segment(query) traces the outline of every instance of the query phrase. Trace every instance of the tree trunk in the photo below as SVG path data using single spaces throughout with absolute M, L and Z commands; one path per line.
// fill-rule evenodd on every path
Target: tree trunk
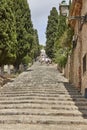
M 10 65 L 8 65 L 8 74 L 10 75 L 11 74 Z
M 2 65 L 0 71 L 1 75 L 4 75 L 4 65 Z

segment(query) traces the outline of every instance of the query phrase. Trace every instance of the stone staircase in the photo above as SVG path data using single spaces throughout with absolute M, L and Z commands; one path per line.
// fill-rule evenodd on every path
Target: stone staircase
M 41 66 L 37 64 L 34 64 L 31 69 L 26 72 L 22 73 L 13 83 L 9 83 L 5 85 L 4 86 L 0 91 L 0 130 L 51 130 L 87 130 L 87 99 L 84 98 L 73 86 L 74 85 L 70 85 L 67 81 L 61 74 L 57 72 L 54 66 L 47 66 L 45 65 Z

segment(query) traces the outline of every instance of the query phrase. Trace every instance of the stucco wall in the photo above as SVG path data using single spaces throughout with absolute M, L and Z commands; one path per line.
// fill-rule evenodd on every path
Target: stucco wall
M 87 24 L 86 22 L 83 26 L 82 31 L 82 55 L 81 60 L 82 58 L 81 62 L 82 66 L 81 70 L 82 68 L 82 86 L 80 87 L 82 87 L 81 91 L 84 96 L 85 88 L 87 88 L 87 63 L 86 66 L 86 71 L 83 75 L 83 58 L 85 54 L 86 56 L 86 64 L 87 62 Z M 87 0 L 83 0 L 83 3 L 81 15 L 85 15 L 87 12 Z
M 74 78 L 73 82 L 77 88 L 78 86 L 79 88 L 79 63 L 80 65 L 79 61 L 79 57 L 80 59 L 79 54 L 79 49 L 80 45 L 79 44 L 81 43 L 77 42 L 77 46 L 75 50 L 74 51 L 74 61 L 73 68 L 72 68 L 74 72 L 74 76 L 73 80 Z
M 65 77 L 69 80 L 69 75 L 70 77 L 69 73 L 70 75 L 70 56 L 68 56 L 67 64 L 66 64 L 64 73 Z
M 71 55 L 69 60 L 69 57 L 68 60 L 65 70 L 65 74 L 67 78 L 68 78 L 70 82 L 74 84 L 78 89 L 79 85 L 80 80 L 79 82 L 80 79 L 79 78 L 79 73 L 80 59 L 80 44 L 79 37 L 77 43 L 77 44 L 75 48 L 74 47 Z M 77 20 L 75 27 L 75 34 L 79 35 L 77 34 L 79 33 L 78 26 L 78 22 Z

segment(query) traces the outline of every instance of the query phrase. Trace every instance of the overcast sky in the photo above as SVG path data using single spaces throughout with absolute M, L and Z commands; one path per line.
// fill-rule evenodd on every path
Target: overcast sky
M 45 44 L 46 40 L 45 36 L 46 28 L 47 24 L 48 16 L 50 13 L 50 9 L 51 11 L 52 7 L 56 7 L 57 11 L 59 8 L 59 2 L 60 4 L 62 0 L 28 0 L 30 9 L 31 11 L 31 18 L 35 29 L 37 29 L 39 37 L 39 40 L 40 44 L 46 45 Z M 65 0 L 67 1 L 69 0 Z

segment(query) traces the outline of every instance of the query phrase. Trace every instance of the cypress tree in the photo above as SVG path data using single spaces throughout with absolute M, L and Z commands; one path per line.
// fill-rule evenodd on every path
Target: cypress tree
M 31 20 L 31 16 L 29 6 L 27 2 L 27 0 L 13 0 L 15 1 L 14 6 L 15 4 L 15 9 L 16 25 L 17 38 L 16 51 L 16 58 L 14 66 L 18 69 L 19 68 L 19 64 L 21 63 L 23 59 L 30 51 L 32 47 L 32 45 L 34 41 L 33 33 L 34 35 L 33 25 Z
M 35 40 L 33 48 L 34 50 L 34 59 L 38 58 L 37 57 L 40 53 L 39 43 L 38 34 L 37 30 L 35 28 L 34 33 L 34 42 Z
M 54 52 L 53 47 L 54 49 L 54 45 L 56 38 L 57 31 L 58 21 L 58 13 L 55 7 L 54 6 L 50 12 L 50 15 L 48 17 L 48 22 L 46 30 L 46 40 L 47 38 L 46 43 L 46 52 L 49 57 L 52 58 L 54 57 L 54 53 L 52 52 Z
M 13 6 L 13 1 L 7 0 L 0 0 L 0 66 L 7 64 L 13 64 L 14 61 L 16 57 L 15 52 L 16 36 L 15 20 L 14 14 L 13 9 L 14 11 Z

